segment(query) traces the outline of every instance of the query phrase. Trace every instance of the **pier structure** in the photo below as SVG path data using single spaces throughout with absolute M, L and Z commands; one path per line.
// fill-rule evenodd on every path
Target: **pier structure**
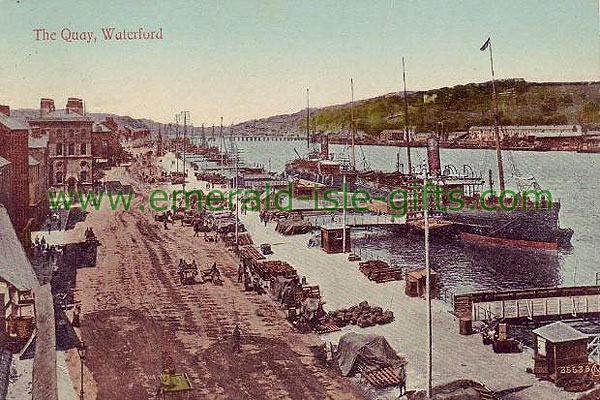
M 496 318 L 515 323 L 535 320 L 539 321 L 581 318 L 600 315 L 600 286 L 559 287 L 495 292 L 485 292 L 462 294 L 455 294 L 454 299 L 454 312 L 457 316 L 470 318 L 474 321 L 486 321 Z

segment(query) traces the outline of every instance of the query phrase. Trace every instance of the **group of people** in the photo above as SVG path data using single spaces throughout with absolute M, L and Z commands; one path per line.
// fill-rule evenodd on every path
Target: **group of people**
M 45 261 L 53 263 L 57 260 L 59 255 L 62 251 L 62 249 L 54 245 L 49 245 L 46 241 L 45 237 L 43 235 L 40 240 L 37 234 L 34 240 L 33 247 L 34 254 L 42 256 Z

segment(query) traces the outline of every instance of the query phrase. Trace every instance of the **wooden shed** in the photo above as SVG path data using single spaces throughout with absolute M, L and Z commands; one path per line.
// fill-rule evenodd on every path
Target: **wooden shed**
M 588 364 L 588 354 L 587 349 L 588 339 L 587 335 L 561 321 L 558 321 L 533 330 L 536 340 L 536 345 L 534 348 L 534 372 L 536 375 L 546 377 L 557 383 L 563 378 L 567 378 L 572 375 L 573 368 L 582 368 L 583 372 Z
M 345 246 L 345 251 L 342 251 L 344 245 L 343 242 L 344 229 L 343 229 L 342 225 L 335 225 L 325 225 L 321 227 L 321 243 L 322 249 L 326 252 L 331 254 L 334 253 L 351 252 L 350 228 L 346 226 L 345 233 L 346 237 Z
M 405 280 L 406 278 L 405 294 L 411 297 L 422 297 L 426 295 L 426 268 L 420 268 L 418 269 L 407 272 Z M 438 276 L 436 272 L 432 268 L 430 272 L 431 296 L 436 298 L 438 291 Z

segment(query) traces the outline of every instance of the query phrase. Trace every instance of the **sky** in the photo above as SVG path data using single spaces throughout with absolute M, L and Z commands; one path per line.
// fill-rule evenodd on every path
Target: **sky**
M 82 97 L 89 112 L 108 112 L 172 123 L 177 112 L 189 109 L 193 124 L 217 125 L 222 115 L 226 124 L 297 111 L 306 107 L 306 88 L 310 88 L 311 108 L 348 102 L 350 98 L 350 78 L 354 79 L 355 99 L 367 98 L 402 89 L 402 56 L 406 59 L 408 90 L 421 90 L 489 80 L 489 55 L 478 50 L 488 36 L 492 37 L 496 74 L 498 78 L 519 77 L 531 81 L 559 81 L 600 80 L 599 0 L 376 0 L 254 1 L 248 0 L 182 1 L 60 1 L 0 0 L 0 103 L 16 108 L 38 108 L 40 97 L 52 97 L 58 107 L 64 107 L 67 97 Z M 162 30 L 163 40 L 103 41 L 101 29 L 111 27 L 117 31 Z M 73 32 L 92 31 L 96 42 L 66 41 L 60 38 L 63 28 Z M 57 32 L 57 40 L 36 40 L 35 28 Z

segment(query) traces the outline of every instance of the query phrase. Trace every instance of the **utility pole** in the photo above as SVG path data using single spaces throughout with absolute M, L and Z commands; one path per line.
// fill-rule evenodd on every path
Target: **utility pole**
M 220 134 L 219 147 L 219 151 L 221 154 L 221 174 L 224 175 L 224 156 L 222 147 L 223 143 L 223 118 L 221 115 L 220 120 Z
M 307 115 L 306 113 L 307 120 L 306 125 L 307 123 L 307 148 L 310 152 L 310 115 L 309 96 L 309 88 L 306 89 L 307 103 Z
M 236 215 L 235 236 L 235 240 L 236 254 L 238 253 L 239 249 L 239 206 L 238 182 L 238 159 L 239 155 L 238 152 L 237 145 L 233 145 L 235 146 L 235 192 L 236 200 Z
M 178 160 L 179 159 L 177 153 L 178 148 L 179 130 L 179 123 L 180 117 L 177 113 L 175 116 L 176 124 L 176 138 L 175 145 L 176 165 L 176 170 L 178 174 L 179 170 L 178 165 L 179 165 Z
M 352 170 L 355 171 L 356 169 L 355 144 L 355 139 L 354 135 L 355 135 L 354 112 L 354 89 L 353 80 L 351 77 L 351 142 L 352 164 Z
M 186 140 L 187 124 L 188 116 L 190 112 L 188 111 L 182 111 L 183 117 L 184 128 L 183 133 L 183 175 L 184 173 L 183 182 L 183 187 L 182 187 L 185 194 L 186 171 Z
M 432 399 L 432 319 L 431 296 L 431 276 L 430 265 L 429 242 L 429 215 L 428 211 L 429 205 L 429 199 L 425 189 L 427 184 L 427 173 L 425 173 L 423 191 L 423 205 L 425 244 L 425 256 L 426 278 L 426 291 L 427 313 L 428 346 L 427 377 L 427 399 Z
M 343 177 L 343 188 L 342 192 L 344 197 L 342 204 L 343 209 L 342 212 L 342 227 L 343 231 L 342 240 L 342 253 L 346 253 L 346 197 L 345 199 L 346 193 L 346 174 L 344 174 Z
M 405 61 L 403 56 L 402 58 L 403 80 L 403 95 L 404 101 L 405 127 L 406 141 L 407 155 L 408 173 L 410 174 L 412 173 L 411 150 L 410 132 L 409 125 L 408 107 L 407 96 L 406 84 Z

